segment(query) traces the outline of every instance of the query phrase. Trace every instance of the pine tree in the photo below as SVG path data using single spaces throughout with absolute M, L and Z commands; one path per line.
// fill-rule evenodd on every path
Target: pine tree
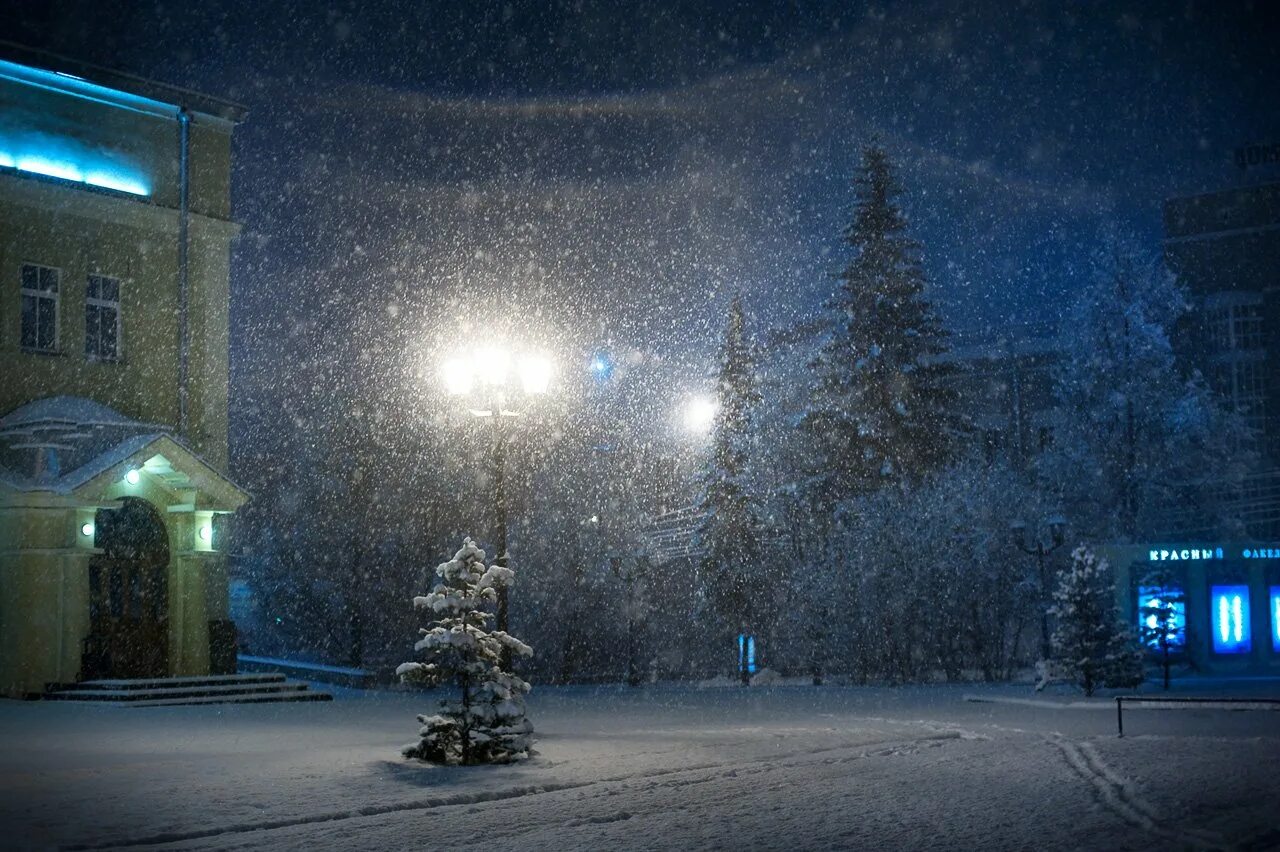
M 860 174 L 854 181 L 857 198 L 854 219 L 843 234 L 854 255 L 838 276 L 839 288 L 826 304 L 834 326 L 810 364 L 816 379 L 809 407 L 801 421 L 818 446 L 817 479 L 827 500 L 839 501 L 903 479 L 912 480 L 941 465 L 950 455 L 955 393 L 943 381 L 948 368 L 937 358 L 947 350 L 946 332 L 925 293 L 927 285 L 917 243 L 907 236 L 907 220 L 894 199 L 902 192 L 885 151 L 875 144 L 866 147 Z
M 1114 584 L 1109 564 L 1105 558 L 1099 559 L 1090 548 L 1080 545 L 1072 554 L 1072 565 L 1061 575 L 1052 610 L 1058 621 L 1053 640 L 1056 662 L 1077 678 L 1086 695 L 1090 697 L 1098 686 L 1115 687 L 1137 686 L 1143 679 L 1141 649 L 1122 622 L 1118 620 L 1114 602 Z
M 504 632 L 487 630 L 491 615 L 482 608 L 496 599 L 496 587 L 512 583 L 513 571 L 501 566 L 484 567 L 485 554 L 468 537 L 451 561 L 440 564 L 435 571 L 439 581 L 428 595 L 414 597 L 415 608 L 428 610 L 438 617 L 429 629 L 423 629 L 414 649 L 427 656 L 427 662 L 403 662 L 396 671 L 403 681 L 432 685 L 455 683 L 460 693 L 458 700 L 441 700 L 439 714 L 419 716 L 419 741 L 401 750 L 406 757 L 443 764 L 468 764 L 508 762 L 529 756 L 533 729 L 526 715 L 524 697 L 531 685 L 500 667 L 504 648 L 526 657 L 532 654 L 532 648 Z
M 717 412 L 712 426 L 711 453 L 703 477 L 702 520 L 697 535 L 705 553 L 701 562 L 703 593 L 711 608 L 726 650 L 735 635 L 753 635 L 764 630 L 771 590 L 761 569 L 760 521 L 758 505 L 748 480 L 749 449 L 753 436 L 753 412 L 760 400 L 755 371 L 755 355 L 746 330 L 746 316 L 740 296 L 732 301 L 720 351 L 717 379 Z M 745 666 L 739 666 L 744 683 L 749 675 Z

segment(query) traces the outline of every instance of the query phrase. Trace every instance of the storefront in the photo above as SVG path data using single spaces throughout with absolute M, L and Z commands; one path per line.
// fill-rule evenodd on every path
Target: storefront
M 1119 609 L 1153 649 L 1164 631 L 1173 652 L 1203 673 L 1280 672 L 1280 543 L 1236 543 L 1200 541 L 1140 546 L 1111 546 L 1098 549 L 1114 566 Z M 1156 614 L 1162 607 L 1171 612 L 1158 631 Z

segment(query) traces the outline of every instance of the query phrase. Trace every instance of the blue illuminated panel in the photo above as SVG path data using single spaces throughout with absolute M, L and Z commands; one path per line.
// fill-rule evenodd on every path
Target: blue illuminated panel
M 1251 649 L 1249 589 L 1246 585 L 1216 585 L 1211 587 L 1211 611 L 1214 652 L 1222 654 L 1248 653 Z
M 1159 636 L 1154 634 L 1163 620 L 1162 611 L 1171 609 L 1171 614 L 1168 618 L 1167 643 L 1172 647 L 1184 646 L 1186 623 L 1185 600 L 1181 589 L 1150 586 L 1141 586 L 1138 591 L 1138 618 L 1143 637 L 1148 646 L 1154 648 L 1160 647 Z
M 1273 651 L 1280 653 L 1280 586 L 1272 585 L 1270 590 L 1271 635 Z
M 140 196 L 150 195 L 150 188 L 136 173 L 112 162 L 101 155 L 75 149 L 71 144 L 66 145 L 67 150 L 56 154 L 22 151 L 23 143 L 0 138 L 0 168 L 11 168 L 19 171 L 97 187 Z
M 755 673 L 757 669 L 755 639 L 754 635 L 739 634 L 738 638 L 739 664 L 739 670 L 745 668 L 748 673 Z

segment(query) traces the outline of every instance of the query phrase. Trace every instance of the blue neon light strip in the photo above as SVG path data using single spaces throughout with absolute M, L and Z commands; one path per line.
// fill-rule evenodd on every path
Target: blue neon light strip
M 1245 585 L 1215 586 L 1211 588 L 1213 647 L 1214 653 L 1229 654 L 1248 653 L 1251 649 L 1249 594 L 1249 587 Z
M 0 78 L 65 95 L 142 113 L 171 118 L 177 114 L 177 106 L 93 83 L 73 75 L 63 74 L 0 60 Z
M 101 166 L 89 172 L 70 160 L 55 159 L 38 155 L 14 155 L 0 150 L 0 168 L 10 168 L 18 171 L 140 196 L 150 196 L 150 188 L 143 182 L 131 176 L 105 170 Z

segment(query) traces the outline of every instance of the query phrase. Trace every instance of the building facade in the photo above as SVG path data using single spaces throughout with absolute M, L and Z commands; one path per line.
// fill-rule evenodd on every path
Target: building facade
M 1280 541 L 1267 544 L 1220 542 L 1203 540 L 1138 546 L 1111 546 L 1098 549 L 1114 567 L 1119 610 L 1136 628 L 1148 627 L 1146 642 L 1154 651 L 1159 639 L 1150 632 L 1163 630 L 1156 612 L 1161 605 L 1171 607 L 1172 617 L 1164 621 L 1169 630 L 1168 641 L 1175 656 L 1201 673 L 1280 672 Z
M 1167 200 L 1164 206 L 1165 248 L 1167 263 L 1187 289 L 1193 304 L 1192 321 L 1183 336 L 1184 355 L 1201 370 L 1214 390 L 1235 410 L 1254 435 L 1250 448 L 1259 461 L 1239 494 L 1227 495 L 1250 536 L 1262 540 L 1280 538 L 1280 369 L 1276 369 L 1280 353 L 1280 181 Z
M 227 617 L 226 561 L 220 551 L 222 519 L 247 499 L 227 478 L 228 313 L 230 245 L 239 228 L 230 218 L 231 133 L 245 111 L 216 99 L 0 42 L 0 690 L 9 695 L 32 695 L 56 684 L 97 677 L 150 677 L 234 670 L 234 628 Z

